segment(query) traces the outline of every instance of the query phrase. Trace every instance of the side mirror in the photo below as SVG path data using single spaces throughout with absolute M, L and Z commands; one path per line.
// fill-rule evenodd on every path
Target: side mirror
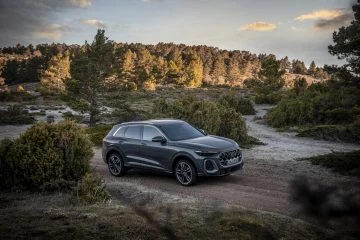
M 165 143 L 166 141 L 166 139 L 162 136 L 157 136 L 153 138 L 152 137 L 152 142 L 156 142 Z
M 200 129 L 198 130 L 204 134 L 204 135 L 208 135 L 208 134 L 204 129 Z

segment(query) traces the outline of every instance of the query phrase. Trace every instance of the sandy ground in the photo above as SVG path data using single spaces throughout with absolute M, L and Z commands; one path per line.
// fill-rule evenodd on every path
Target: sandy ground
M 253 121 L 254 116 L 245 116 L 249 134 L 261 140 L 265 145 L 253 147 L 249 150 L 245 150 L 245 154 L 247 158 L 253 158 L 259 160 L 284 160 L 282 161 L 292 160 L 300 158 L 304 158 L 334 152 L 346 152 L 360 149 L 359 145 L 336 142 L 323 141 L 306 138 L 295 137 L 296 133 L 286 132 L 278 132 L 273 128 L 261 123 L 261 121 Z M 258 117 L 263 117 L 271 106 L 265 105 L 258 105 L 255 107 Z
M 263 211 L 296 218 L 305 218 L 299 214 L 298 208 L 291 200 L 291 180 L 298 176 L 305 176 L 316 181 L 340 186 L 345 189 L 349 189 L 360 183 L 358 179 L 335 174 L 324 168 L 312 165 L 308 162 L 293 160 L 300 157 L 305 157 L 327 153 L 333 151 L 348 151 L 359 149 L 360 146 L 348 144 L 320 141 L 304 138 L 299 138 L 289 133 L 280 133 L 258 122 L 252 121 L 255 116 L 246 116 L 249 129 L 249 134 L 257 137 L 267 145 L 255 147 L 244 151 L 246 157 L 245 168 L 244 172 L 237 172 L 227 177 L 205 178 L 200 178 L 198 184 L 192 187 L 181 187 L 172 176 L 163 175 L 135 170 L 131 170 L 123 178 L 116 178 L 109 175 L 106 164 L 102 161 L 100 148 L 95 150 L 95 155 L 92 161 L 92 166 L 103 176 L 108 187 L 112 193 L 120 192 L 136 199 L 142 199 L 145 195 L 150 197 L 155 203 L 174 202 L 200 202 L 216 206 L 227 206 L 234 205 L 257 211 Z M 257 106 L 259 116 L 264 115 L 269 107 L 265 106 Z

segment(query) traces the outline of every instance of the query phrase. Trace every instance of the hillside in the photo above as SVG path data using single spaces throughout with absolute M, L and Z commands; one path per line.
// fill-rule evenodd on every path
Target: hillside
M 107 80 L 108 88 L 124 88 L 128 90 L 142 88 L 153 88 L 157 85 L 176 84 L 191 87 L 197 87 L 207 85 L 243 86 L 245 80 L 257 77 L 263 61 L 272 55 L 262 54 L 258 55 L 245 51 L 229 51 L 207 46 L 188 46 L 183 44 L 163 43 L 152 45 L 117 43 L 113 42 L 114 50 L 110 56 L 112 64 L 111 68 L 112 74 Z M 59 44 L 40 44 L 35 47 L 19 45 L 0 49 L 0 86 L 1 81 L 8 85 L 27 82 L 41 82 L 47 84 L 51 88 L 57 85 L 70 77 L 70 63 L 74 54 L 80 51 L 84 46 Z M 303 61 L 295 60 L 291 61 L 286 57 L 279 60 L 282 70 L 287 72 L 285 79 L 289 86 L 296 77 L 305 77 L 309 83 L 320 81 L 328 78 L 327 74 L 313 63 L 308 70 Z

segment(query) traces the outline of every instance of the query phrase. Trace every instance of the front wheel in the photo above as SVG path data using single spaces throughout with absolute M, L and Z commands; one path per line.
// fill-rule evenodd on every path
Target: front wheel
M 112 175 L 117 177 L 122 176 L 125 174 L 126 170 L 122 157 L 117 153 L 112 153 L 108 158 L 108 168 L 110 172 Z
M 196 169 L 195 168 L 192 163 L 191 163 L 187 160 L 180 160 L 180 161 L 176 163 L 175 170 L 175 175 L 177 180 L 181 185 L 186 186 L 190 186 L 195 184 L 197 179 Z

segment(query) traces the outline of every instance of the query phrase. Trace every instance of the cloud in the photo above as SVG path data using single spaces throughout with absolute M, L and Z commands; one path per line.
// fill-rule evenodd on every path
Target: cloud
M 88 20 L 83 20 L 83 24 L 84 22 L 85 24 L 99 28 L 106 28 L 106 26 L 102 20 L 92 19 L 86 19 Z
M 295 18 L 295 20 L 301 21 L 310 20 L 330 20 L 338 17 L 344 14 L 343 9 L 326 9 L 328 10 L 324 10 L 314 11 L 310 13 L 301 15 Z
M 293 26 L 291 26 L 291 29 L 296 32 L 303 32 L 304 30 L 304 29 Z
M 275 31 L 273 30 L 277 29 L 277 25 L 272 23 L 263 22 L 259 21 L 260 22 L 256 22 L 248 24 L 247 24 L 243 26 L 238 30 L 243 31 L 264 31 L 262 32 L 269 31 Z
M 342 26 L 344 26 L 350 23 L 353 18 L 353 14 L 351 10 L 349 9 L 328 9 L 326 10 L 322 10 L 311 12 L 313 13 L 304 14 L 296 18 L 295 19 L 295 20 L 302 21 L 311 20 L 315 20 L 314 24 L 314 28 L 317 30 L 330 30 L 332 31 Z
M 69 0 L 73 6 L 84 7 L 82 8 L 87 7 L 91 6 L 91 0 Z
M 344 13 L 344 14 L 339 16 L 332 19 L 326 20 L 322 19 L 315 22 L 314 28 L 317 30 L 330 30 L 332 31 L 337 29 L 341 27 L 341 26 L 345 26 L 349 24 L 353 19 L 353 13 L 351 12 L 347 12 L 349 13 Z
M 15 0 L 0 0 L 0 28 L 1 32 L 0 37 L 0 46 L 4 46 L 13 45 L 17 43 L 27 44 L 39 41 L 40 40 L 60 40 L 63 35 L 73 30 L 71 27 L 57 21 L 56 17 L 60 14 L 56 14 L 70 9 L 77 8 L 85 8 L 91 6 L 91 0 Z

